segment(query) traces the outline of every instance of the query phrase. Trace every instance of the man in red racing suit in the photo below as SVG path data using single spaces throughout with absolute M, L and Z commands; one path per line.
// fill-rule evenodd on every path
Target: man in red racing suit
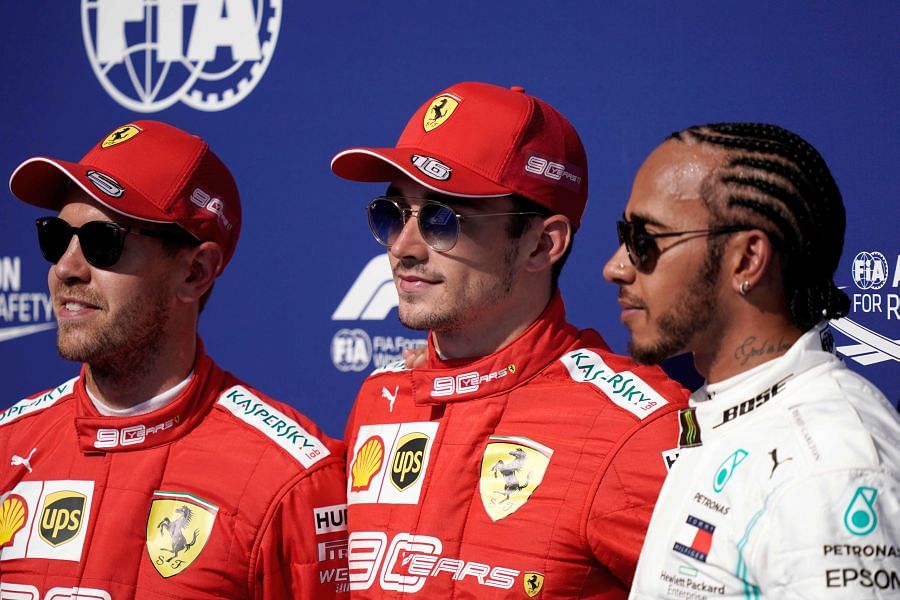
M 548 104 L 517 89 L 469 82 L 455 85 L 426 101 L 410 120 L 395 148 L 353 148 L 339 153 L 331 162 L 335 174 L 358 181 L 391 181 L 386 193 L 367 204 L 370 230 L 386 248 L 399 298 L 398 316 L 406 326 L 429 331 L 426 365 L 408 371 L 401 363 L 378 370 L 364 382 L 346 429 L 348 464 L 349 587 L 353 598 L 394 598 L 413 593 L 423 598 L 624 598 L 631 583 L 641 544 L 678 435 L 677 410 L 686 401 L 686 392 L 656 367 L 643 367 L 612 353 L 598 333 L 568 325 L 556 280 L 581 218 L 587 195 L 587 161 L 573 125 Z
M 346 521 L 343 444 L 325 437 L 309 419 L 222 371 L 206 354 L 197 332 L 198 318 L 216 280 L 233 254 L 240 232 L 241 210 L 237 187 L 228 169 L 201 138 L 158 121 L 139 120 L 114 129 L 77 163 L 37 156 L 22 162 L 9 180 L 12 193 L 26 202 L 56 213 L 36 219 L 39 247 L 49 263 L 48 284 L 57 325 L 56 347 L 62 358 L 83 363 L 79 376 L 0 412 L 0 528 L 0 599 L 56 600 L 199 599 L 325 599 L 344 594 L 346 575 Z
M 59 598 L 121 599 L 206 598 L 327 598 L 335 595 L 335 578 L 342 568 L 346 534 L 341 444 L 324 436 L 313 423 L 291 408 L 271 399 L 218 368 L 200 348 L 190 380 L 173 401 L 157 411 L 131 417 L 100 416 L 85 390 L 83 374 L 46 392 L 20 402 L 0 414 L 0 450 L 9 462 L 2 468 L 0 518 L 0 598 L 14 598 Z
M 543 315 L 513 343 L 495 353 L 474 361 L 441 361 L 429 345 L 426 368 L 407 370 L 399 363 L 374 372 L 364 383 L 347 427 L 350 537 L 349 562 L 352 597 L 386 598 L 420 591 L 423 598 L 625 598 L 657 495 L 667 471 L 666 450 L 677 446 L 677 409 L 683 406 L 683 390 L 656 368 L 639 366 L 612 352 L 594 330 L 579 330 L 566 322 L 561 297 L 557 294 Z

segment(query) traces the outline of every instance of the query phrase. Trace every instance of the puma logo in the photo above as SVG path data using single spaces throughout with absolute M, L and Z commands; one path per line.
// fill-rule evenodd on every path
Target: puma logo
M 393 393 L 389 392 L 387 388 L 383 387 L 382 388 L 381 396 L 389 401 L 389 411 L 392 412 L 394 403 L 398 394 L 399 386 L 396 386 Z

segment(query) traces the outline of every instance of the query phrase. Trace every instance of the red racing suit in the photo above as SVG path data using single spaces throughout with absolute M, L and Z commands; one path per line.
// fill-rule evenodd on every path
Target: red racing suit
M 376 370 L 362 385 L 347 427 L 348 467 L 349 579 L 352 598 L 396 598 L 409 593 L 424 598 L 482 599 L 493 598 L 625 598 L 659 489 L 667 472 L 668 450 L 678 447 L 678 409 L 686 406 L 687 392 L 656 367 L 638 366 L 627 358 L 613 353 L 594 330 L 580 331 L 566 322 L 562 300 L 557 293 L 539 319 L 516 340 L 494 354 L 476 359 L 441 361 L 430 344 L 426 368 L 406 370 L 401 362 Z
M 342 444 L 323 435 L 315 425 L 297 411 L 258 392 L 216 366 L 198 342 L 198 354 L 188 386 L 167 406 L 142 415 L 127 417 L 99 416 L 84 388 L 84 373 L 42 394 L 25 399 L 0 414 L 0 598 L 62 600 L 256 598 L 275 599 L 344 597 L 338 580 L 346 579 L 346 516 Z

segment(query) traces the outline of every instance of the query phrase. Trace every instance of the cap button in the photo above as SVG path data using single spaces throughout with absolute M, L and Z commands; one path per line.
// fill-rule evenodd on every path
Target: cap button
M 510 90 L 514 92 L 523 93 L 525 92 L 525 88 L 521 86 L 515 85 L 510 87 Z

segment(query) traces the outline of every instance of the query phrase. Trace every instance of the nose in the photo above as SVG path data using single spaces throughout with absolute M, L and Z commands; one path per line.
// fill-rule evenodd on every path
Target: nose
M 88 281 L 90 278 L 90 266 L 84 257 L 80 248 L 80 241 L 77 235 L 73 235 L 65 252 L 55 265 L 51 265 L 50 274 L 60 280 L 65 281 Z
M 627 254 L 624 244 L 620 244 L 619 246 L 604 266 L 602 272 L 604 279 L 608 282 L 616 284 L 627 284 L 633 282 L 635 271 Z
M 418 224 L 418 216 L 415 214 L 410 214 L 389 250 L 392 256 L 399 260 L 406 259 L 413 259 L 417 262 L 423 261 L 427 258 L 427 254 L 429 249 L 422 236 Z

